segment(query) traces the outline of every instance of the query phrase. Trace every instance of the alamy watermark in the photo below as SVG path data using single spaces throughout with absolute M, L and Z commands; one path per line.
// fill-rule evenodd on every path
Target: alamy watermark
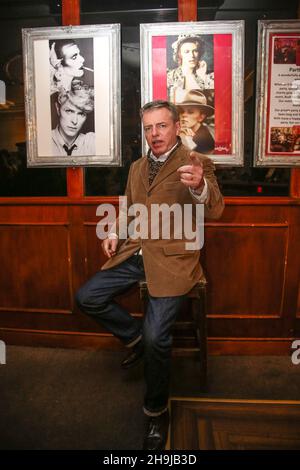
M 0 104 L 6 104 L 6 86 L 4 81 L 0 80 Z
M 291 348 L 296 350 L 292 353 L 291 357 L 291 360 L 294 365 L 299 365 L 300 363 L 300 340 L 294 340 L 292 343 Z
M 204 204 L 185 204 L 173 203 L 171 206 L 166 203 L 157 204 L 153 203 L 149 206 L 138 203 L 133 204 L 128 207 L 127 196 L 121 196 L 118 223 L 116 223 L 117 219 L 115 206 L 111 204 L 102 204 L 97 207 L 96 215 L 103 218 L 98 222 L 96 229 L 97 237 L 103 241 L 111 233 L 116 233 L 119 239 L 147 239 L 156 240 L 160 239 L 167 240 L 185 240 L 185 250 L 198 250 L 202 248 L 204 243 Z
M 4 341 L 0 340 L 0 365 L 5 364 L 6 364 L 6 345 Z

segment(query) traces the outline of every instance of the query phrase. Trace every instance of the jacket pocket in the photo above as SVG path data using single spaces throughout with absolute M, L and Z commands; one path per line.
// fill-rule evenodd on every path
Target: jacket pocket
M 186 249 L 185 244 L 185 243 L 189 243 L 188 240 L 187 242 L 175 243 L 171 243 L 167 245 L 163 246 L 163 250 L 165 255 L 167 256 L 172 255 L 189 255 L 197 253 L 198 250 L 190 250 Z
M 167 191 L 174 190 L 178 191 L 177 190 L 182 188 L 182 183 L 179 181 L 173 181 L 169 182 L 166 182 L 162 184 L 162 189 Z

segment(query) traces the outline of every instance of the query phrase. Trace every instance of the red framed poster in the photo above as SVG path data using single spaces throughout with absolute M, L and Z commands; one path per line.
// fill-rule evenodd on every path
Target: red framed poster
M 291 167 L 300 165 L 300 21 L 290 20 L 282 21 L 259 21 L 258 28 L 258 42 L 259 46 L 258 57 L 257 90 L 256 137 L 255 152 L 255 165 L 260 166 L 287 166 Z
M 178 107 L 181 129 L 180 137 L 187 147 L 207 155 L 217 164 L 229 166 L 243 166 L 243 79 L 244 21 L 235 21 L 221 22 L 210 22 L 175 23 L 141 24 L 141 61 L 142 105 L 149 101 L 160 99 L 169 100 Z

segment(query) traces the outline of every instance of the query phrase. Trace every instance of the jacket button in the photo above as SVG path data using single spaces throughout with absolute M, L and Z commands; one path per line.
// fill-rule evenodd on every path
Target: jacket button
M 150 196 L 151 194 L 150 190 L 148 193 L 147 191 L 147 196 Z

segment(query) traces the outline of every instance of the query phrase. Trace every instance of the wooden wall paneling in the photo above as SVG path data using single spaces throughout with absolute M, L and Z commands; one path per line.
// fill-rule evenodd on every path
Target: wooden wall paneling
M 291 337 L 297 335 L 297 309 L 298 301 L 297 294 L 299 290 L 300 284 L 300 225 L 299 206 L 292 206 L 289 211 L 289 237 L 288 250 L 286 262 L 287 266 L 285 287 L 283 302 L 283 309 L 282 316 L 284 324 L 284 330 L 288 332 Z M 298 338 L 300 332 L 298 329 Z
M 209 312 L 215 316 L 221 315 L 240 316 L 281 316 L 282 300 L 285 277 L 286 258 L 288 235 L 288 224 L 282 224 L 231 224 L 225 225 L 220 224 L 218 228 L 207 228 L 206 247 L 209 253 L 215 254 L 206 258 L 206 273 L 209 281 L 208 300 Z
M 85 273 L 85 280 L 86 280 L 96 273 L 104 263 L 106 259 L 101 247 L 102 241 L 98 238 L 96 233 L 97 225 L 104 217 L 97 216 L 97 212 L 98 204 L 84 205 L 82 216 L 83 232 L 85 247 L 85 260 L 86 264 Z M 118 198 L 116 198 L 111 200 L 106 198 L 98 202 L 103 204 L 112 204 L 118 214 Z
M 266 336 L 264 337 L 260 335 L 259 327 L 257 337 L 247 337 L 246 334 L 239 336 L 209 336 L 208 341 L 208 350 L 210 355 L 238 355 L 259 356 L 286 355 L 290 356 L 291 352 L 291 345 L 294 338 L 287 338 L 282 336 L 277 338 Z M 220 327 L 216 333 L 220 335 L 221 328 Z M 236 324 L 233 326 L 239 327 Z
M 33 223 L 26 225 L 1 225 L 0 230 L 0 251 L 5 254 L 2 259 L 2 265 L 0 273 L 0 282 L 2 286 L 0 301 L 0 310 L 37 311 L 45 311 L 70 314 L 72 310 L 69 266 L 70 250 L 68 229 L 67 225 Z
M 290 347 L 293 339 L 300 336 L 300 323 L 297 317 L 297 294 L 299 287 L 299 271 L 300 267 L 299 250 L 299 206 L 298 201 L 291 202 L 288 198 L 280 203 L 281 207 L 276 203 L 270 207 L 262 205 L 256 208 L 256 200 L 250 209 L 247 203 L 242 210 L 241 200 L 231 201 L 234 207 L 227 205 L 223 219 L 227 221 L 234 219 L 243 221 L 249 217 L 249 209 L 252 221 L 262 220 L 262 214 L 264 220 L 276 220 L 281 223 L 285 220 L 288 225 L 288 236 L 285 255 L 285 270 L 284 283 L 281 289 L 282 297 L 281 316 L 277 318 L 271 316 L 267 317 L 255 315 L 251 318 L 244 316 L 231 318 L 230 314 L 226 319 L 224 314 L 217 317 L 213 315 L 208 319 L 209 340 L 209 351 L 218 354 L 238 354 L 273 354 L 275 349 L 278 354 L 290 354 Z M 274 282 L 273 275 L 277 261 L 271 266 L 268 275 L 268 286 L 270 297 L 277 298 L 278 292 Z M 244 282 L 241 287 L 241 292 L 246 292 L 247 286 Z M 280 257 L 282 253 L 274 252 L 273 259 Z M 235 209 L 232 218 L 231 209 Z M 213 250 L 208 252 L 213 254 Z M 266 249 L 269 253 L 270 248 Z M 283 265 L 281 261 L 282 270 Z
M 117 207 L 118 198 L 88 198 L 76 201 L 62 198 L 43 204 L 38 199 L 26 205 L 11 202 L 0 205 L 0 241 L 4 258 L 1 291 L 2 301 L 0 305 L 11 307 L 0 312 L 0 326 L 2 335 L 5 328 L 8 336 L 14 334 L 20 339 L 20 329 L 28 338 L 34 331 L 37 342 L 58 344 L 61 337 L 61 346 L 120 347 L 119 343 L 74 306 L 74 295 L 79 286 L 99 269 L 104 260 L 101 249 L 101 243 L 96 236 L 96 225 L 100 218 L 96 216 L 98 202 L 111 202 Z M 299 232 L 298 202 L 294 200 L 292 205 L 289 200 L 252 205 L 247 201 L 234 200 L 227 204 L 224 215 L 218 222 L 208 222 L 203 264 L 207 265 L 211 291 L 209 325 L 210 352 L 218 354 L 253 353 L 269 354 L 275 351 L 289 352 L 292 337 L 291 328 L 295 323 L 299 280 L 299 252 L 298 248 Z M 141 311 L 138 291 L 133 289 L 117 299 L 132 312 L 137 314 Z M 11 252 L 7 249 L 8 243 L 11 249 L 17 246 L 11 233 L 16 233 L 20 252 L 13 263 L 21 267 L 21 275 L 4 279 L 5 272 L 10 269 Z M 22 255 L 34 250 L 39 253 L 38 245 L 40 237 L 43 241 L 41 250 L 46 253 L 40 267 L 36 253 L 33 264 L 23 262 Z M 26 276 L 30 278 L 31 293 L 26 293 L 25 287 L 21 287 L 19 297 L 14 298 L 13 291 Z M 36 267 L 40 277 L 46 272 L 45 279 L 50 276 L 49 283 L 44 283 L 43 294 L 36 290 Z M 64 313 L 66 303 L 61 301 L 67 298 L 69 302 L 66 309 L 73 314 Z M 253 251 L 258 253 L 258 264 L 253 257 Z M 261 287 L 267 276 L 266 291 Z M 49 250 L 58 239 L 58 247 Z M 188 321 L 188 313 L 181 320 Z M 248 268 L 244 271 L 242 266 L 246 263 Z M 61 260 L 57 266 L 56 257 Z M 55 290 L 53 298 L 49 294 Z M 219 288 L 215 294 L 216 284 Z
M 297 213 L 298 205 L 290 205 L 290 201 L 283 200 L 274 206 L 263 205 L 251 206 L 247 204 L 242 208 L 239 203 L 227 205 L 223 216 L 218 222 L 208 223 L 202 258 L 202 262 L 205 268 L 209 283 L 208 290 L 208 305 L 209 315 L 208 326 L 209 336 L 213 338 L 221 337 L 288 338 L 292 337 L 292 318 L 295 314 L 295 299 L 294 307 L 287 312 L 287 304 L 291 306 L 290 298 L 291 268 L 293 261 L 290 257 L 296 248 L 295 243 L 290 241 L 293 225 L 292 212 Z
M 296 206 L 291 209 L 290 248 L 287 262 L 289 267 L 288 271 L 286 296 L 285 301 L 285 316 L 289 322 L 292 322 L 291 331 L 291 335 L 300 340 L 300 248 L 300 220 L 299 207 Z
M 68 211 L 70 223 L 70 236 L 71 256 L 72 286 L 72 300 L 73 310 L 77 309 L 74 298 L 76 292 L 86 279 L 87 267 L 87 250 L 86 241 L 84 237 L 83 217 L 84 215 L 84 206 L 74 204 L 68 207 Z
M 297 304 L 296 317 L 294 323 L 294 329 L 293 334 L 296 339 L 300 339 L 300 282 L 298 285 L 298 293 Z
M 84 233 L 86 248 L 86 279 L 87 279 L 94 275 L 101 267 L 105 262 L 107 258 L 105 256 L 102 250 L 101 245 L 102 241 L 97 238 L 96 234 L 97 222 L 84 222 Z
M 43 341 L 45 335 L 51 336 L 55 330 L 60 331 L 71 332 L 79 326 L 74 310 L 74 280 L 82 271 L 75 258 L 83 251 L 77 249 L 82 239 L 76 232 L 78 225 L 73 214 L 73 207 L 69 204 L 63 204 L 66 198 L 43 200 L 36 198 L 29 198 L 26 204 L 9 200 L 6 205 L 0 205 L 0 249 L 2 261 L 2 269 L 0 273 L 0 330 L 14 329 L 19 339 L 18 331 L 22 331 L 26 336 L 30 331 L 43 332 Z M 10 338 L 14 334 L 11 330 Z
M 0 225 L 11 224 L 17 224 L 21 225 L 23 224 L 38 223 L 69 224 L 68 213 L 68 205 L 56 204 L 54 199 L 50 205 L 40 199 L 33 203 L 33 198 L 29 198 L 24 201 L 20 198 L 18 202 L 14 202 L 15 199 L 7 200 L 0 198 Z
M 1 207 L 0 216 L 0 240 L 2 259 L 0 303 L 0 308 L 4 311 L 8 309 L 12 310 L 31 312 L 29 311 L 56 313 L 71 313 L 70 280 L 69 260 L 70 256 L 69 233 L 67 212 L 59 206 L 44 206 L 39 204 L 32 206 L 7 204 Z

